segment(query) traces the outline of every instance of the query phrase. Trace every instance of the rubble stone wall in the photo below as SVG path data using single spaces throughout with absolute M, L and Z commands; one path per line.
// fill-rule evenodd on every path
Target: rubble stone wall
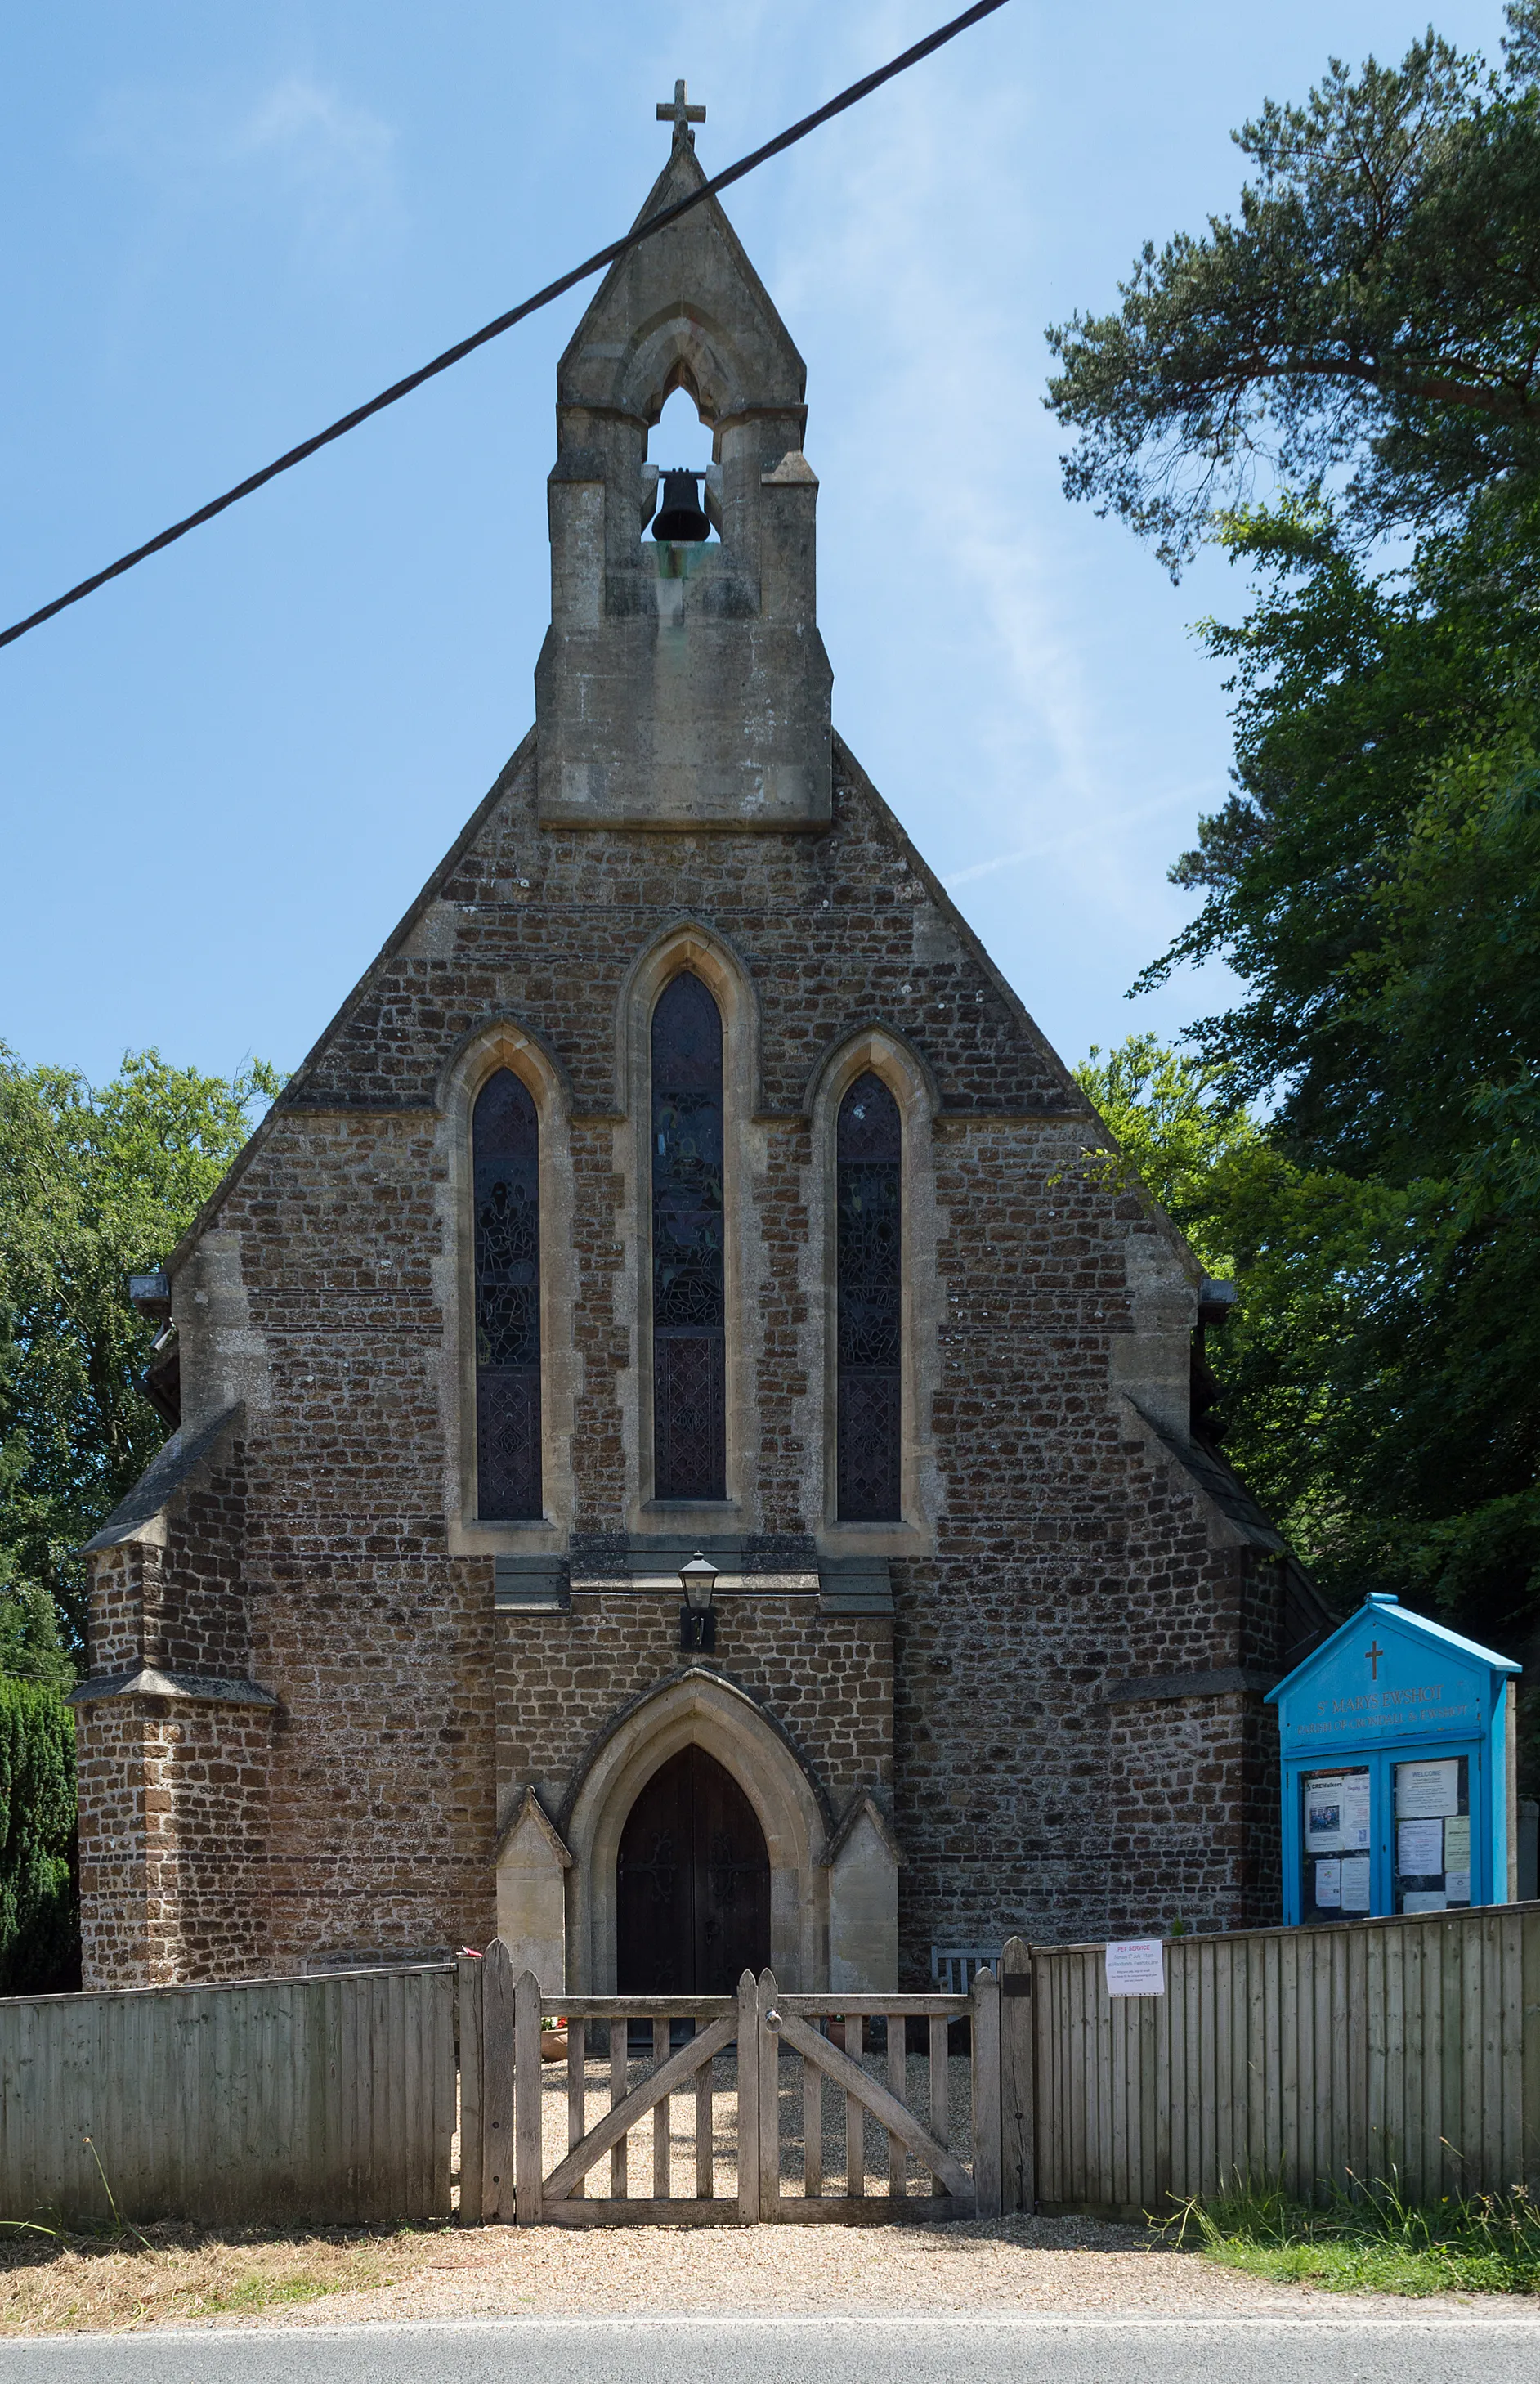
M 572 1212 L 548 1224 L 569 1237 L 576 1427 L 552 1461 L 568 1468 L 576 1537 L 622 1539 L 634 1525 L 638 1291 L 626 1260 L 633 1124 L 617 1111 L 623 987 L 650 945 L 681 920 L 701 920 L 739 964 L 758 1014 L 753 1108 L 728 1120 L 757 1252 L 734 1330 L 753 1352 L 751 1479 L 728 1529 L 892 1558 L 894 1621 L 823 1612 L 816 1596 L 755 1590 L 721 1597 L 717 1664 L 764 1702 L 807 1757 L 836 1818 L 860 1787 L 879 1794 L 900 1840 L 900 1982 L 923 1985 L 932 1945 L 1095 1935 L 1181 1913 L 1191 1927 L 1239 1925 L 1276 1909 L 1276 1828 L 1267 1820 L 1265 1729 L 1255 1692 L 1117 1706 L 1118 1682 L 1277 1661 L 1279 1586 L 1136 1412 L 1141 1366 L 1162 1384 L 1185 1363 L 1186 1324 L 1149 1323 L 1149 1281 L 1192 1321 L 1190 1260 L 1116 1169 L 1083 1161 L 1095 1121 L 843 749 L 836 746 L 834 825 L 826 835 L 551 831 L 539 826 L 528 740 L 399 937 L 366 976 L 225 1189 L 173 1285 L 186 1383 L 248 1403 L 243 1443 L 172 1501 L 165 1545 L 96 1558 L 93 1662 L 128 1661 L 134 1639 L 157 1660 L 251 1676 L 279 1698 L 278 1715 L 89 1712 L 81 1769 L 88 1975 L 225 1976 L 361 1952 L 428 1951 L 484 1941 L 492 1927 L 496 1837 L 528 1782 L 554 1816 L 589 1744 L 616 1708 L 677 1667 L 676 1603 L 662 1594 L 576 1589 L 569 1613 L 498 1615 L 491 1558 L 451 1549 L 461 1423 L 446 1287 L 455 1280 L 441 1086 L 466 1041 L 503 1020 L 537 1037 L 567 1090 Z M 936 1095 L 926 1149 L 936 1230 L 929 1411 L 907 1417 L 926 1505 L 899 1530 L 839 1531 L 825 1511 L 824 1277 L 810 1268 L 829 1153 L 815 1148 L 806 1103 L 820 1065 L 874 1023 L 903 1044 Z

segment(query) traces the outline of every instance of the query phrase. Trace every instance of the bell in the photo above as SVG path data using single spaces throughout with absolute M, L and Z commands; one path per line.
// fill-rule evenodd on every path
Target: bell
M 652 527 L 654 539 L 661 542 L 702 542 L 708 538 L 710 525 L 697 496 L 700 473 L 685 470 L 668 470 L 664 473 L 662 500 Z

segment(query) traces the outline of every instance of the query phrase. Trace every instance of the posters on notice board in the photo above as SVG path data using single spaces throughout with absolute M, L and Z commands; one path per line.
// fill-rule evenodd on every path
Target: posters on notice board
M 1367 1769 L 1343 1772 L 1315 1774 L 1307 1779 L 1305 1815 L 1306 1851 L 1316 1854 L 1346 1852 L 1367 1847 L 1370 1843 L 1369 1776 Z
M 1105 1971 L 1107 1990 L 1110 1996 L 1162 1995 L 1164 1992 L 1163 1940 L 1157 1939 L 1109 1942 L 1105 1948 Z
M 1341 1881 L 1342 1862 L 1339 1856 L 1319 1857 L 1315 1865 L 1315 1882 L 1314 1902 L 1317 1909 L 1332 1909 L 1340 1907 L 1342 1899 Z
M 1341 1869 L 1341 1908 L 1345 1911 L 1368 1913 L 1371 1906 L 1371 1858 L 1368 1853 L 1343 1858 Z
M 1459 1803 L 1459 1757 L 1450 1757 L 1415 1762 L 1402 1762 L 1396 1766 L 1396 1810 L 1397 1820 L 1438 1818 L 1457 1814 Z
M 1306 1814 L 1306 1843 L 1308 1852 L 1316 1853 L 1340 1848 L 1341 1841 L 1341 1805 L 1337 1782 L 1311 1782 L 1307 1794 Z
M 1397 1870 L 1402 1878 L 1441 1876 L 1445 1868 L 1445 1823 L 1443 1819 L 1400 1819 L 1397 1824 Z

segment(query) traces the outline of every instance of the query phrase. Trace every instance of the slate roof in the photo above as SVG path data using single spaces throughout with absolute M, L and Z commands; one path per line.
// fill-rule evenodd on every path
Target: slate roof
M 1305 1570 L 1243 1482 L 1212 1446 L 1197 1437 L 1183 1445 L 1140 1409 L 1136 1409 L 1141 1419 L 1187 1476 L 1253 1546 L 1283 1560 L 1284 1573 L 1285 1653 L 1283 1659 L 1285 1670 L 1299 1662 L 1337 1627 L 1335 1615 L 1328 1608 Z
M 1274 1555 L 1287 1555 L 1285 1542 L 1236 1473 L 1211 1446 L 1196 1438 L 1183 1445 L 1141 1409 L 1137 1411 L 1170 1456 L 1193 1478 L 1197 1484 L 1251 1544 Z
M 95 1534 L 78 1553 L 93 1553 L 124 1543 L 156 1518 L 178 1490 L 187 1482 L 242 1409 L 239 1402 L 224 1409 L 192 1434 L 178 1431 L 158 1453 L 148 1469 Z

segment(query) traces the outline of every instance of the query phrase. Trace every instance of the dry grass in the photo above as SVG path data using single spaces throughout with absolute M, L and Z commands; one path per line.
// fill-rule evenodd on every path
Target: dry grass
M 430 2260 L 444 2230 L 404 2230 L 382 2235 L 358 2231 L 286 2235 L 253 2229 L 212 2234 L 191 2227 L 163 2224 L 111 2236 L 11 2231 L 0 2238 L 0 2334 L 119 2329 L 292 2306 L 342 2293 L 377 2292 L 401 2283 Z

